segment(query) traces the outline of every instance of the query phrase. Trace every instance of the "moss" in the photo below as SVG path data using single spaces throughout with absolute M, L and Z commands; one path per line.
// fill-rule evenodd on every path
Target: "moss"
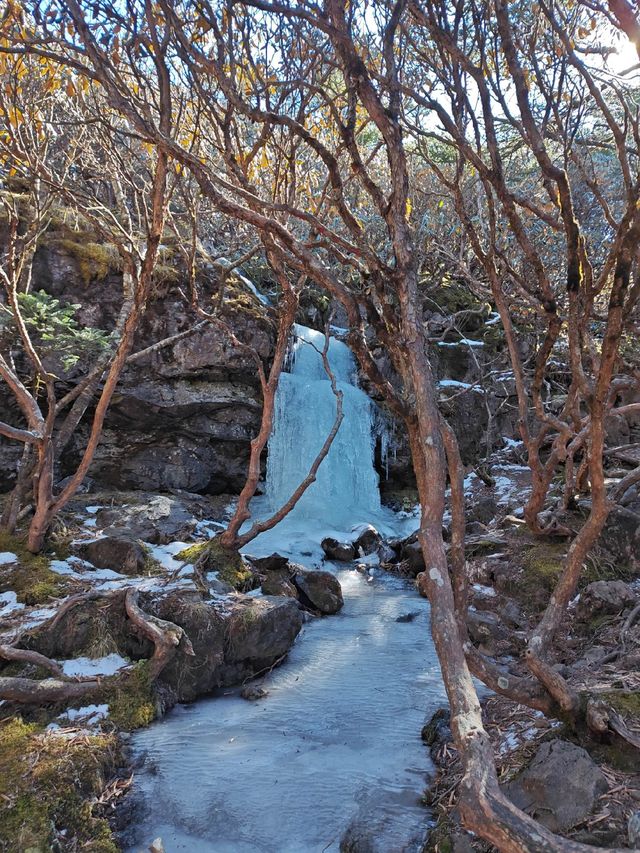
M 76 260 L 84 284 L 88 285 L 92 280 L 102 280 L 112 271 L 122 270 L 122 261 L 115 247 L 107 244 L 92 242 L 79 242 L 75 239 L 64 238 L 58 241 L 58 245 L 62 248 Z
M 625 716 L 632 716 L 640 718 L 640 691 L 624 692 L 614 692 L 602 694 L 602 699 L 622 715 Z
M 524 586 L 528 589 L 540 589 L 550 592 L 554 589 L 562 571 L 566 550 L 564 544 L 538 544 L 527 551 L 522 558 L 522 563 L 524 574 Z
M 175 559 L 194 564 L 198 559 L 202 559 L 202 568 L 207 572 L 217 572 L 219 579 L 240 591 L 247 591 L 257 586 L 256 577 L 250 568 L 246 566 L 239 552 L 232 549 L 224 548 L 215 538 L 204 543 L 200 543 L 190 546 L 177 554 Z
M 121 758 L 117 738 L 111 734 L 100 734 L 69 738 L 45 731 L 36 724 L 27 724 L 20 718 L 12 717 L 0 724 L 0 851 L 34 850 L 44 852 L 53 849 L 58 830 L 65 830 L 64 849 L 84 849 L 99 853 L 114 853 L 118 850 L 106 820 L 93 814 L 92 800 L 103 791 L 107 777 L 113 774 Z
M 157 717 L 157 705 L 149 670 L 149 661 L 140 661 L 130 671 L 121 674 L 103 689 L 103 701 L 109 705 L 109 712 L 111 720 L 120 728 L 127 731 L 131 731 L 148 725 Z
M 152 554 L 152 552 L 149 546 L 141 542 L 145 555 L 143 570 L 143 574 L 147 576 L 162 576 L 166 574 L 166 572 L 162 565 Z
M 0 550 L 15 553 L 18 558 L 18 563 L 0 568 L 0 591 L 12 590 L 16 593 L 18 601 L 30 605 L 40 604 L 54 598 L 63 596 L 69 590 L 69 582 L 62 576 L 52 571 L 49 567 L 49 559 L 41 554 L 35 555 L 28 551 L 23 540 L 15 536 L 0 532 Z

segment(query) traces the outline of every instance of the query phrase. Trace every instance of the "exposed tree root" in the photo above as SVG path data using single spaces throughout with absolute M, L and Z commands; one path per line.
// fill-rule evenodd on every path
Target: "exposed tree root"
M 30 663 L 46 669 L 56 677 L 64 679 L 64 674 L 62 669 L 57 662 L 35 651 L 15 648 L 14 646 L 1 644 L 0 647 L 0 658 L 9 661 L 16 661 Z
M 75 699 L 100 688 L 100 682 L 95 680 L 78 682 L 74 680 L 65 680 L 57 678 L 49 678 L 40 680 L 18 677 L 0 677 L 0 698 L 4 700 L 19 702 L 27 704 L 41 704 L 51 702 L 60 702 Z
M 151 641 L 154 645 L 154 653 L 150 661 L 150 677 L 155 680 L 174 655 L 178 646 L 182 642 L 184 652 L 188 655 L 195 656 L 191 642 L 183 629 L 173 623 L 145 613 L 138 605 L 138 590 L 131 587 L 126 590 L 125 605 L 127 615 L 139 633 Z

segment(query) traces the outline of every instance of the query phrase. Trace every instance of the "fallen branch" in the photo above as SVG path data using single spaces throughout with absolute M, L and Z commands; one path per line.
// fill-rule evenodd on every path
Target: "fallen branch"
M 46 669 L 55 676 L 64 679 L 64 674 L 62 669 L 58 663 L 47 657 L 35 651 L 16 648 L 10 645 L 0 644 L 0 658 L 9 661 L 18 661 L 32 664 Z

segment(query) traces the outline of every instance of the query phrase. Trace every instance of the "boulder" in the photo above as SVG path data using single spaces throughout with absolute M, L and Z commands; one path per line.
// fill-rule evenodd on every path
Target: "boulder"
M 99 529 L 105 529 L 109 533 L 123 528 L 129 531 L 133 537 L 155 544 L 163 544 L 187 538 L 194 530 L 196 522 L 192 512 L 177 498 L 165 495 L 156 495 L 138 505 L 128 505 L 104 508 L 96 513 L 96 524 Z
M 636 600 L 636 595 L 629 585 L 621 581 L 602 581 L 591 582 L 581 593 L 577 608 L 577 616 L 582 620 L 589 621 L 596 616 L 619 613 L 627 607 L 632 606 Z
M 137 576 L 144 572 L 147 559 L 147 554 L 140 542 L 130 538 L 118 536 L 106 536 L 98 539 L 83 543 L 76 548 L 79 556 L 88 561 L 98 568 L 110 569 L 119 573 L 131 576 Z
M 329 572 L 316 570 L 310 571 L 298 570 L 293 577 L 293 583 L 298 591 L 300 600 L 303 605 L 326 615 L 337 613 L 343 606 L 343 598 L 340 584 L 336 577 Z
M 219 686 L 231 686 L 264 671 L 280 661 L 290 648 L 302 627 L 303 621 L 298 603 L 291 598 L 270 596 L 269 597 L 240 599 L 234 606 L 228 618 L 225 637 L 225 661 L 219 673 Z
M 358 535 L 353 544 L 357 556 L 365 556 L 371 554 L 376 553 L 382 544 L 382 538 L 376 529 L 370 525 L 365 525 L 358 531 Z
M 640 570 L 640 513 L 626 507 L 616 506 L 609 514 L 607 521 L 598 541 L 601 546 L 613 559 L 617 565 L 636 571 Z
M 330 560 L 336 560 L 342 562 L 348 562 L 356 559 L 356 551 L 353 544 L 346 542 L 341 542 L 333 538 L 327 537 L 321 541 L 321 546 L 326 556 Z
M 569 742 L 555 739 L 541 745 L 529 766 L 513 781 L 504 786 L 508 796 L 516 805 L 554 832 L 563 832 L 570 829 L 585 819 L 595 807 L 598 797 L 608 790 L 608 784 L 604 775 L 585 750 Z

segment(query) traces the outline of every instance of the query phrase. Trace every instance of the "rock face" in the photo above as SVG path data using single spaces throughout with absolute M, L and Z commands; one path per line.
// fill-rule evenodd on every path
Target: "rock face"
M 174 497 L 163 495 L 156 495 L 144 500 L 144 496 L 140 496 L 141 503 L 101 509 L 96 514 L 97 528 L 104 529 L 107 533 L 126 530 L 134 537 L 153 544 L 164 544 L 174 541 L 183 540 L 193 532 L 197 521 L 185 503 Z
M 143 323 L 137 334 L 134 350 L 139 352 L 158 341 L 195 327 L 195 332 L 129 365 L 123 374 L 106 419 L 104 434 L 89 474 L 100 487 L 119 489 L 140 489 L 159 492 L 179 489 L 208 494 L 237 493 L 245 480 L 250 438 L 258 431 L 261 409 L 261 396 L 255 364 L 248 353 L 235 345 L 221 327 L 203 324 L 178 294 L 177 281 L 181 276 L 179 269 L 170 269 L 172 281 L 158 282 Z M 98 280 L 86 266 L 73 241 L 53 237 L 38 250 L 34 266 L 35 286 L 64 301 L 82 304 L 77 316 L 80 323 L 111 330 L 121 301 L 121 274 L 114 270 L 101 269 Z M 223 315 L 238 339 L 254 348 L 265 364 L 271 360 L 276 332 L 268 310 L 250 291 L 238 284 L 226 291 Z M 0 440 L 0 490 L 11 488 L 21 448 L 14 442 Z M 84 422 L 62 460 L 61 478 L 68 474 L 77 461 L 89 428 Z M 202 283 L 204 298 L 215 295 L 217 286 L 209 274 Z M 87 284 L 93 279 L 101 283 L 92 302 Z M 0 406 L 3 411 L 13 403 L 2 396 Z
M 542 744 L 529 766 L 512 782 L 505 786 L 506 792 L 513 802 L 554 832 L 563 832 L 578 824 L 592 812 L 599 796 L 609 789 L 605 776 L 585 750 L 571 743 L 556 739 Z

